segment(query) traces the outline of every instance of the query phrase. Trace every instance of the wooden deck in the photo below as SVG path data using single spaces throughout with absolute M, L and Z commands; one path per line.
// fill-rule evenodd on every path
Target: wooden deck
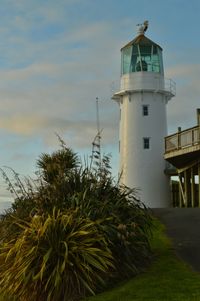
M 200 157 L 200 127 L 199 125 L 183 131 L 179 131 L 176 133 L 172 135 L 165 137 L 165 151 L 164 158 L 173 165 L 178 168 L 182 168 L 191 163 L 199 159 Z
M 172 135 L 165 137 L 165 150 L 164 159 L 168 162 L 168 166 L 165 171 L 166 174 L 170 176 L 173 175 L 178 175 L 178 193 L 179 197 L 177 202 L 177 190 L 176 193 L 176 202 L 174 202 L 173 197 L 173 189 L 172 192 L 172 203 L 176 203 L 176 206 L 181 207 L 200 207 L 200 110 L 197 108 L 197 117 L 198 125 L 183 131 L 180 130 L 176 133 Z

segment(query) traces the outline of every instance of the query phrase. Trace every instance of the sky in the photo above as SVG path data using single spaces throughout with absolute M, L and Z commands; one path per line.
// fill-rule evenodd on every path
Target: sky
M 146 36 L 162 47 L 165 73 L 165 77 L 173 79 L 176 83 L 176 97 L 169 102 L 167 109 L 168 130 L 169 134 L 175 132 L 178 126 L 186 128 L 196 125 L 196 108 L 200 107 L 200 28 L 199 24 L 200 14 L 200 0 L 122 0 L 1 0 L 0 11 L 0 155 L 0 167 L 9 166 L 23 176 L 32 176 L 36 170 L 36 161 L 42 153 L 50 153 L 59 148 L 59 144 L 56 133 L 60 135 L 67 145 L 82 156 L 90 155 L 92 142 L 96 134 L 96 96 L 99 100 L 99 110 L 100 126 L 102 130 L 102 148 L 104 153 L 111 153 L 112 159 L 113 174 L 117 174 L 119 157 L 118 144 L 119 107 L 110 97 L 119 90 L 120 68 L 120 49 L 137 35 L 137 24 L 149 19 L 149 26 Z M 4 182 L 0 177 L 0 203 L 10 198 Z

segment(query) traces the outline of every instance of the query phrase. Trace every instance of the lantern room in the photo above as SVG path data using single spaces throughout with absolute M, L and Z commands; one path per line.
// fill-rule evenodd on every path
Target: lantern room
M 148 72 L 152 72 L 159 73 L 163 75 L 163 67 L 162 52 L 162 48 L 158 45 L 146 37 L 143 34 L 138 35 L 133 41 L 130 42 L 121 49 L 121 75 L 128 74 L 126 73 L 141 72 L 141 71 Z

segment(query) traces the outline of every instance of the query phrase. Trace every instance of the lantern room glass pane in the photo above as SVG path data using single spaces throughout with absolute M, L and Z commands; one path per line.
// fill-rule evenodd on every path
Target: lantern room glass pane
M 122 53 L 122 74 L 130 73 L 131 56 L 132 47 L 128 47 L 124 49 Z
M 135 45 L 129 46 L 123 49 L 122 52 L 122 74 L 126 74 L 128 73 L 144 71 L 148 72 L 163 73 L 162 51 L 161 50 L 157 45 L 141 45 L 137 44 Z

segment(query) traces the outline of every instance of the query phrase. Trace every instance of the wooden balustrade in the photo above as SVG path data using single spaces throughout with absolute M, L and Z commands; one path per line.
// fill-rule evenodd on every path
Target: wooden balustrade
M 196 145 L 200 143 L 200 127 L 198 126 L 196 126 L 189 129 L 182 131 L 180 131 L 172 135 L 165 137 L 165 153 L 171 152 L 172 151 L 181 149 Z

